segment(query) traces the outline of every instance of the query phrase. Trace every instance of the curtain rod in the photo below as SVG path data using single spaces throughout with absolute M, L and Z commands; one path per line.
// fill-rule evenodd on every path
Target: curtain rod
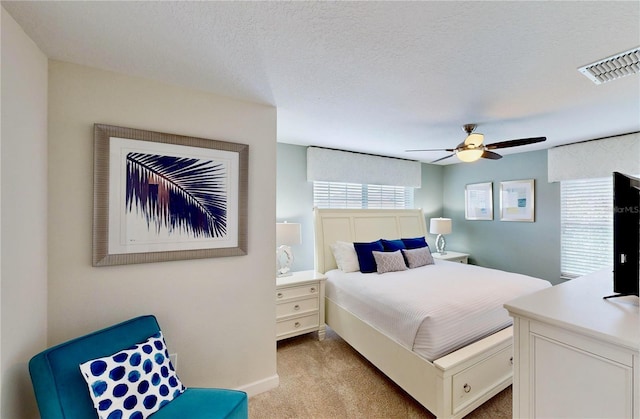
M 355 151 L 345 150 L 318 146 L 310 145 L 309 147 L 317 148 L 322 149 L 350 153 L 364 155 L 378 157 L 394 159 L 405 161 L 414 162 L 420 162 L 419 160 L 415 160 L 403 158 L 387 156 L 370 153 L 359 152 Z
M 612 138 L 620 137 L 635 134 L 640 134 L 640 131 L 634 131 L 632 132 L 631 132 L 620 134 L 613 135 L 602 137 L 591 139 L 586 140 L 578 141 L 574 143 L 569 143 L 556 146 L 550 148 L 557 148 L 565 146 L 567 146 L 575 144 L 587 143 L 588 142 L 595 141 Z

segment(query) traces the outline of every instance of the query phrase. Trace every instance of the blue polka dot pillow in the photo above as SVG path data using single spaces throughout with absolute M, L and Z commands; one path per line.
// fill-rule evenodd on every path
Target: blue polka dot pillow
M 174 368 L 169 359 L 169 355 L 161 331 L 144 342 L 110 356 L 91 360 L 79 365 L 80 369 L 88 386 L 90 395 L 98 414 L 101 419 L 144 419 L 181 394 L 185 389 L 176 374 Z

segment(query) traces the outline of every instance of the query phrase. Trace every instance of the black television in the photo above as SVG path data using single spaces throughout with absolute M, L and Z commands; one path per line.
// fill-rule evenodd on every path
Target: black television
M 616 294 L 604 298 L 632 295 L 639 296 L 640 279 L 640 179 L 635 177 L 617 172 L 613 172 L 613 246 L 614 250 L 613 279 L 613 290 Z

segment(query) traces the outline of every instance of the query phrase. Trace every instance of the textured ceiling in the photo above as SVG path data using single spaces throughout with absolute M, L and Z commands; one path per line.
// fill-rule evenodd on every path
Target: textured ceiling
M 476 122 L 488 143 L 517 138 L 547 136 L 548 142 L 499 151 L 502 155 L 640 130 L 640 75 L 634 75 L 598 86 L 576 71 L 578 67 L 640 45 L 640 1 L 598 2 L 117 2 L 5 2 L 1 3 L 49 58 L 155 79 L 191 88 L 273 105 L 278 108 L 278 142 L 313 145 L 428 161 L 448 154 L 439 152 L 405 153 L 406 148 L 452 148 L 465 138 L 461 125 Z

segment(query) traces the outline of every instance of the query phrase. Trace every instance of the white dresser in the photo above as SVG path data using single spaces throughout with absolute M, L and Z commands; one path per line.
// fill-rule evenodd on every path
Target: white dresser
M 607 300 L 601 298 L 612 294 L 612 273 L 608 270 L 578 278 L 508 302 L 505 307 L 514 319 L 514 351 L 513 418 L 640 418 L 640 317 L 637 297 L 624 297 Z
M 315 271 L 298 271 L 289 276 L 276 278 L 276 330 L 277 340 L 317 331 L 319 340 L 323 340 L 326 332 L 324 302 L 325 276 Z

